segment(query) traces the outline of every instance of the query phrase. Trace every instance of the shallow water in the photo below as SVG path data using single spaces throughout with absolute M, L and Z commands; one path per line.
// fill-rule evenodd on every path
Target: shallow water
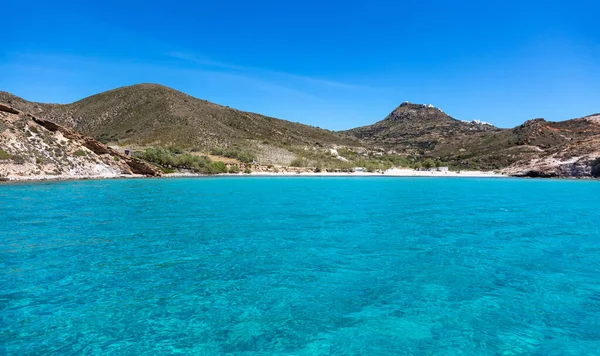
M 74 354 L 157 355 L 165 354 L 308 355 L 591 355 L 600 353 L 600 181 L 422 178 L 285 178 L 225 178 L 83 181 L 0 185 L 0 354 Z

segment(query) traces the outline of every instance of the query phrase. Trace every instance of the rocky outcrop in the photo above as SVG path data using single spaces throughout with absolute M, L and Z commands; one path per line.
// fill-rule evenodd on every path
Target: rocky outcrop
M 548 177 L 546 178 L 559 177 L 566 178 L 571 177 L 575 178 L 596 177 L 600 177 L 600 167 L 595 163 L 600 157 L 600 153 L 597 157 L 591 156 L 577 157 L 568 161 L 564 161 L 554 158 L 535 159 L 530 162 L 524 162 L 521 164 L 516 164 L 504 170 L 505 174 L 518 177 Z
M 0 177 L 7 179 L 42 179 L 112 177 L 137 175 L 150 176 L 159 176 L 163 173 L 157 168 L 135 158 L 127 156 L 95 140 L 47 120 L 40 119 L 30 114 L 25 113 L 4 104 L 0 104 Z
M 19 114 L 20 112 L 20 111 L 13 108 L 9 106 L 5 105 L 1 103 L 0 104 L 0 111 L 2 111 L 14 114 Z
M 600 115 L 593 115 L 587 117 L 559 122 L 549 122 L 542 119 L 531 120 L 512 130 L 518 145 L 531 145 L 540 150 L 526 159 L 521 159 L 504 169 L 503 173 L 515 176 L 540 177 L 599 177 L 598 167 L 600 156 Z

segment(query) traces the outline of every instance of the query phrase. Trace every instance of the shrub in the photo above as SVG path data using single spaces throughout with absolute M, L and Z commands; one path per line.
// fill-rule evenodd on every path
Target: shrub
M 87 156 L 87 152 L 86 151 L 82 149 L 78 149 L 78 150 L 74 152 L 74 156 L 78 157 L 82 157 Z
M 229 169 L 229 173 L 236 174 L 240 172 L 240 169 L 238 165 L 231 165 Z
M 383 169 L 383 168 L 380 164 L 372 162 L 368 162 L 363 165 L 367 172 L 375 172 L 379 170 Z
M 13 155 L 10 157 L 15 164 L 24 164 L 25 162 L 25 161 L 24 157 L 15 155 Z
M 432 159 L 428 158 L 423 163 L 423 167 L 428 169 L 433 168 L 436 166 L 434 161 Z
M 155 148 L 149 148 L 145 151 L 135 155 L 137 157 L 157 165 L 168 174 L 173 172 L 172 168 L 187 169 L 198 173 L 215 174 L 228 172 L 225 164 L 219 161 L 213 162 L 207 157 L 198 156 L 186 153 L 182 154 L 174 154 L 172 148 L 167 149 L 159 147 Z
M 217 162 L 211 162 L 209 166 L 209 173 L 215 174 L 222 173 L 227 173 L 228 171 L 227 167 L 226 166 L 223 162 L 219 161 L 215 161 Z
M 233 149 L 214 148 L 209 152 L 213 155 L 219 156 L 236 159 L 244 163 L 249 163 L 253 162 L 256 158 L 252 153 Z
M 11 157 L 11 155 L 4 151 L 5 150 L 0 149 L 0 160 L 4 160 L 12 158 Z
M 184 153 L 184 151 L 181 147 L 175 146 L 170 146 L 169 149 L 170 152 L 176 154 L 180 154 Z
M 302 157 L 298 157 L 291 162 L 291 166 L 294 167 L 307 167 L 309 163 L 307 159 Z
M 245 174 L 250 174 L 253 172 L 249 169 L 247 167 L 244 171 Z

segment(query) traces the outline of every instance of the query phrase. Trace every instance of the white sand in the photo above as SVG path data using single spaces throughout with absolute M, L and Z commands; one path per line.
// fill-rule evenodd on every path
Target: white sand
M 435 172 L 417 171 L 410 169 L 391 169 L 382 173 L 368 172 L 335 173 L 325 172 L 315 173 L 317 172 L 303 172 L 299 173 L 293 172 L 276 173 L 266 172 L 254 172 L 250 174 L 253 176 L 337 176 L 335 177 L 374 176 L 403 177 L 473 177 L 490 178 L 507 177 L 504 175 L 496 173 L 491 171 L 487 172 L 483 171 L 461 171 L 460 173 L 452 171 L 446 172 Z M 243 174 L 227 174 L 232 176 L 239 175 L 245 175 Z
M 213 176 L 246 176 L 263 177 L 292 176 L 323 177 L 368 177 L 372 176 L 403 177 L 463 177 L 496 178 L 508 176 L 492 172 L 476 171 L 463 171 L 459 173 L 454 171 L 444 172 L 433 172 L 417 171 L 410 169 L 391 169 L 382 173 L 366 172 L 335 173 L 325 172 L 315 173 L 317 172 L 281 172 L 277 173 L 271 172 L 253 172 L 250 174 L 241 173 L 235 174 L 219 174 Z M 99 175 L 36 175 L 26 176 L 10 175 L 2 178 L 3 180 L 12 181 L 47 181 L 70 180 L 101 179 L 138 178 L 145 177 L 141 175 L 129 175 L 101 174 Z M 202 177 L 211 176 L 205 174 L 187 173 L 173 173 L 162 176 L 166 178 Z

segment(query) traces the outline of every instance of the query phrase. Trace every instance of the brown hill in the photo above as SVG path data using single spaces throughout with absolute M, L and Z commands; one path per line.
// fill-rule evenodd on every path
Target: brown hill
M 45 119 L 58 123 L 95 138 L 104 142 L 145 145 L 149 144 L 204 148 L 227 147 L 232 145 L 251 146 L 255 142 L 268 143 L 278 146 L 293 146 L 362 145 L 358 140 L 334 132 L 296 123 L 238 110 L 201 100 L 164 86 L 153 84 L 140 84 L 107 91 L 67 105 L 32 103 L 5 92 L 0 92 L 0 102 L 5 102 L 21 110 L 27 111 Z
M 429 105 L 403 103 L 383 120 L 371 125 L 350 130 L 343 132 L 357 137 L 372 145 L 395 151 L 400 154 L 416 157 L 430 157 L 446 163 L 456 168 L 464 168 L 494 170 L 512 167 L 507 172 L 517 175 L 586 175 L 590 173 L 589 164 L 596 155 L 600 156 L 596 149 L 595 143 L 600 137 L 600 124 L 595 116 L 558 122 L 548 122 L 542 119 L 531 120 L 513 129 L 500 129 L 486 123 L 460 121 Z M 581 161 L 579 165 L 589 167 L 585 169 L 574 169 L 572 173 L 551 172 L 547 167 L 545 173 L 535 173 L 535 167 L 529 167 L 529 162 L 536 162 L 549 157 L 563 163 L 579 157 Z
M 422 152 L 432 150 L 439 142 L 449 138 L 454 138 L 481 132 L 500 131 L 492 125 L 483 123 L 467 122 L 456 120 L 437 108 L 430 105 L 416 104 L 405 102 L 389 114 L 385 119 L 374 124 L 345 131 L 346 133 L 362 139 L 373 144 L 387 146 L 406 151 Z

